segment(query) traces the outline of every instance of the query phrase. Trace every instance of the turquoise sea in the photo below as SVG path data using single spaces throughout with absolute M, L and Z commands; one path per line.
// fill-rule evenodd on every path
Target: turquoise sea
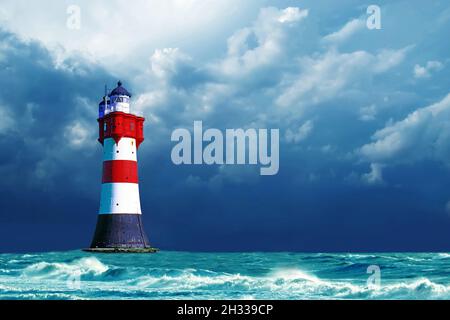
M 92 254 L 79 251 L 21 254 L 0 254 L 0 299 L 450 299 L 450 253 L 366 253 L 362 254 L 294 253 L 196 253 L 163 251 L 156 254 Z M 372 274 L 366 271 L 371 270 L 379 268 L 380 282 L 368 284 L 367 280 Z

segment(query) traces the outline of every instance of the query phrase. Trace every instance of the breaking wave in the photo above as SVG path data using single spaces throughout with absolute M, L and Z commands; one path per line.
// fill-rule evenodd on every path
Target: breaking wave
M 268 298 L 275 299 L 446 299 L 450 298 L 450 287 L 435 283 L 426 278 L 422 278 L 406 282 L 391 283 L 372 288 L 367 286 L 364 282 L 356 284 L 350 281 L 324 280 L 298 269 L 275 270 L 269 275 L 258 277 L 247 276 L 239 274 L 216 274 L 206 271 L 179 271 L 177 275 L 145 276 L 139 278 L 128 283 L 130 289 L 145 291 L 155 289 L 170 292 L 190 292 L 195 291 L 202 292 L 209 291 L 223 294 L 227 298 L 251 297 L 264 299 Z
M 84 258 L 68 263 L 52 262 L 54 263 L 45 262 L 41 262 L 30 265 L 23 270 L 22 276 L 29 277 L 54 278 L 65 278 L 75 276 L 100 276 L 108 271 L 108 267 L 102 263 L 95 257 L 87 257 L 89 258 Z

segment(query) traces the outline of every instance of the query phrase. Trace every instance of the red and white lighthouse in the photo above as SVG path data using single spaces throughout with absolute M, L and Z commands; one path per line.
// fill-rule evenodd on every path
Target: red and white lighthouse
M 144 139 L 143 127 L 145 119 L 130 113 L 130 103 L 131 95 L 119 82 L 117 87 L 109 95 L 105 96 L 99 107 L 99 141 L 103 146 L 103 171 L 100 207 L 95 234 L 90 247 L 87 251 L 102 252 L 154 252 L 157 250 L 151 247 L 143 227 L 139 190 L 137 152 Z

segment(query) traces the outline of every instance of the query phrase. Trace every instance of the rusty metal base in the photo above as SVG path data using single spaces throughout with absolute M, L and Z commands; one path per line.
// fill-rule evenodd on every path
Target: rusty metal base
M 153 251 L 144 230 L 142 219 L 140 214 L 100 214 L 98 217 L 95 233 L 89 249 L 90 251 L 105 252 L 142 252 Z

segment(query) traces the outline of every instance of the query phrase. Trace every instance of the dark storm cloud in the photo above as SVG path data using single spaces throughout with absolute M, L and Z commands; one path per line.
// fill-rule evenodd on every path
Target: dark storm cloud
M 2 178 L 0 182 L 1 199 L 0 204 L 0 217 L 2 233 L 6 238 L 9 232 L 21 232 L 10 228 L 10 224 L 32 223 L 49 225 L 35 235 L 28 233 L 24 235 L 23 242 L 17 244 L 18 248 L 31 243 L 40 232 L 47 234 L 54 232 L 52 224 L 63 223 L 69 225 L 89 218 L 96 210 L 97 205 L 96 196 L 91 197 L 86 190 L 97 190 L 99 174 L 99 154 L 89 151 L 95 147 L 96 125 L 96 106 L 103 90 L 102 84 L 113 79 L 107 72 L 78 58 L 76 66 L 68 59 L 58 66 L 53 55 L 38 42 L 30 41 L 25 42 L 8 32 L 0 31 L 0 39 L 2 46 L 0 65 L 0 106 L 4 124 L 0 133 L 0 147 L 1 153 L 0 170 Z M 73 139 L 83 139 L 90 137 L 82 142 L 87 144 L 80 147 L 73 143 Z M 55 239 L 50 236 L 45 243 L 55 243 Z

